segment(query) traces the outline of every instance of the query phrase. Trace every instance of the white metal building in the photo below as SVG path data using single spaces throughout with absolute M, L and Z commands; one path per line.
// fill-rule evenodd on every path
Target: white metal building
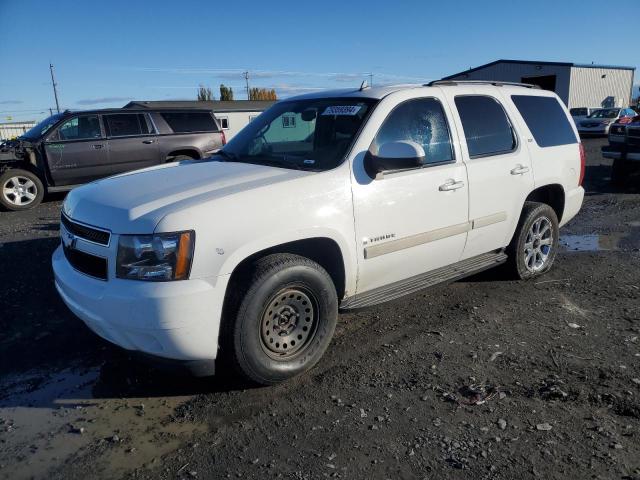
M 30 129 L 37 124 L 35 121 L 23 121 L 19 122 L 14 122 L 0 123 L 0 140 L 5 140 L 12 139 L 19 136 L 23 135 L 26 131 Z
M 156 109 L 169 108 L 203 108 L 210 109 L 219 121 L 228 141 L 254 118 L 275 103 L 274 101 L 232 100 L 234 101 L 133 101 L 127 104 L 124 108 L 152 108 Z
M 530 61 L 514 60 L 498 60 L 444 78 L 444 80 L 491 80 L 528 83 L 538 85 L 542 88 L 556 92 L 569 108 L 580 107 L 626 107 L 631 104 L 631 100 L 635 67 L 569 63 L 563 62 Z

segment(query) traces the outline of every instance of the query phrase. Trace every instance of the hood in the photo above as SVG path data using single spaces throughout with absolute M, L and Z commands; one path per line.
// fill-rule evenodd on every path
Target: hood
M 167 214 L 222 197 L 312 174 L 312 172 L 233 162 L 206 161 L 173 163 L 107 178 L 77 188 L 71 191 L 64 202 L 63 210 L 68 217 L 87 224 L 108 229 L 115 233 L 152 233 L 160 220 Z

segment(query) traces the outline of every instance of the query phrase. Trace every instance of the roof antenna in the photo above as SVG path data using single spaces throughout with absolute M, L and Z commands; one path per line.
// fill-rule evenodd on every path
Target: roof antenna
M 363 91 L 365 89 L 369 88 L 369 84 L 368 86 L 367 80 L 363 80 L 359 89 L 359 91 Z

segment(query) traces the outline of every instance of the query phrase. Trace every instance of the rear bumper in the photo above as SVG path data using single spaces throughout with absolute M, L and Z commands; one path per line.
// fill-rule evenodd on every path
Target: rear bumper
M 66 305 L 77 316 L 94 332 L 108 341 L 126 349 L 168 359 L 183 361 L 210 361 L 216 359 L 218 335 L 226 278 L 218 277 L 212 280 L 199 279 L 171 282 L 148 282 L 113 279 L 103 281 L 89 277 L 73 269 L 65 257 L 60 246 L 53 254 L 52 262 L 56 288 Z
M 563 214 L 559 226 L 562 226 L 569 222 L 579 211 L 582 205 L 584 197 L 585 192 L 583 187 L 579 187 L 566 193 L 565 198 L 565 204 Z

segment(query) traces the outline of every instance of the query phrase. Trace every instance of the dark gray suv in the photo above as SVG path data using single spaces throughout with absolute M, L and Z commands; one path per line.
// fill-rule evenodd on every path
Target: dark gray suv
M 161 110 L 109 109 L 77 112 L 66 111 L 47 118 L 20 137 L 0 146 L 0 204 L 8 210 L 21 210 L 31 208 L 39 204 L 46 192 L 66 191 L 78 185 L 111 175 L 174 161 L 206 158 L 225 144 L 225 136 L 212 112 L 207 110 Z

